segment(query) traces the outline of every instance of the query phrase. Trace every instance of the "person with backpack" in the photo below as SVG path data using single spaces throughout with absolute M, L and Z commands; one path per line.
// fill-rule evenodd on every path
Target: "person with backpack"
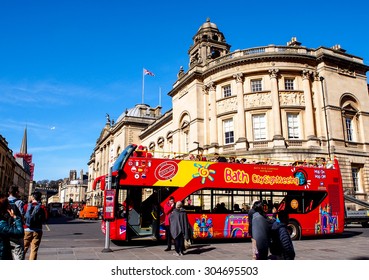
M 294 260 L 296 255 L 290 234 L 288 231 L 287 226 L 289 219 L 289 214 L 284 210 L 280 210 L 277 214 L 278 219 L 273 223 L 271 231 L 271 239 L 270 250 L 271 254 L 270 259 L 288 260 Z
M 19 198 L 19 190 L 17 186 L 16 185 L 12 185 L 9 189 L 8 195 L 8 201 L 16 216 L 21 218 L 22 224 L 23 226 L 24 209 L 24 205 L 23 201 Z M 17 237 L 10 237 L 10 243 L 12 250 L 12 255 L 14 260 L 24 260 L 24 235 Z M 9 222 L 10 224 L 14 222 L 15 221 L 11 218 Z
M 45 207 L 41 202 L 41 198 L 42 194 L 37 191 L 32 193 L 31 198 L 31 202 L 30 202 L 24 206 L 25 214 L 25 223 L 24 246 L 24 254 L 26 254 L 30 246 L 30 253 L 29 260 L 37 260 L 37 255 L 38 249 L 40 245 L 43 233 L 42 228 L 43 224 L 47 221 L 47 211 Z

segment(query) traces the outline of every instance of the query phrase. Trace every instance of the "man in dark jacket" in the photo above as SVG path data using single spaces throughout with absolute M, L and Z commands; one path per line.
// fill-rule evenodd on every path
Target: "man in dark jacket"
M 257 250 L 256 243 L 255 239 L 253 239 L 252 234 L 252 224 L 253 216 L 256 211 L 255 212 L 255 207 L 258 207 L 256 206 L 262 203 L 258 200 L 257 200 L 253 202 L 252 205 L 251 209 L 248 212 L 248 223 L 249 221 L 248 233 L 251 238 L 252 244 L 252 259 L 256 259 Z
M 271 240 L 270 251 L 272 255 L 271 258 L 275 259 L 292 260 L 295 258 L 295 253 L 293 244 L 289 233 L 287 229 L 288 219 L 289 221 L 288 213 L 283 210 L 278 212 L 278 219 L 273 223 L 271 233 Z

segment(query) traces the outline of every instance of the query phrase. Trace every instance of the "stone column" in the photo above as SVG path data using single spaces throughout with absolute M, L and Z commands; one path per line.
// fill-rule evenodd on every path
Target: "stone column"
M 218 146 L 217 131 L 217 123 L 216 104 L 216 90 L 214 82 L 211 82 L 206 85 L 209 93 L 210 106 L 209 107 L 210 115 L 209 113 L 210 119 L 209 123 L 210 135 L 210 145 L 213 146 Z
M 278 75 L 279 69 L 277 68 L 271 68 L 273 69 L 269 69 L 269 73 L 271 82 L 271 89 L 272 103 L 273 125 L 274 129 L 273 142 L 274 147 L 286 147 L 284 139 L 282 135 L 280 107 L 279 97 L 278 80 Z
M 313 110 L 312 95 L 310 83 L 310 80 L 313 74 L 312 70 L 304 69 L 302 72 L 302 84 L 304 93 L 305 101 L 305 122 L 304 120 L 305 128 L 305 135 L 309 146 L 317 146 L 318 144 L 317 139 L 314 128 L 314 123 L 315 125 L 314 118 Z
M 315 106 L 317 109 L 315 113 L 316 124 L 316 133 L 318 140 L 319 138 L 321 142 L 322 137 L 325 135 L 324 130 L 324 121 L 325 123 L 323 109 L 323 103 L 321 97 L 321 84 L 319 74 L 315 71 L 313 78 L 314 78 L 313 89 L 313 90 L 315 94 L 314 98 L 314 102 Z
M 238 73 L 233 75 L 233 78 L 235 78 L 236 82 L 237 106 L 237 116 L 238 138 L 235 144 L 236 144 L 236 149 L 247 149 L 246 132 L 245 110 L 244 100 L 243 83 L 243 75 L 242 73 Z
M 204 122 L 204 129 L 203 148 L 206 148 L 206 150 L 209 146 L 209 124 L 210 120 L 209 113 L 209 97 L 207 89 L 208 88 L 204 85 L 202 88 L 203 100 L 203 112 Z

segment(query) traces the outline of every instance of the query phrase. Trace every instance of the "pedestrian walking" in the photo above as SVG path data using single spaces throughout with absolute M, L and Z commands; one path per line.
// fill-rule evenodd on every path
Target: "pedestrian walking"
M 41 198 L 42 194 L 39 192 L 33 192 L 31 196 L 32 198 L 31 202 L 24 206 L 25 214 L 25 222 L 24 245 L 24 253 L 26 254 L 30 247 L 30 253 L 29 260 L 37 260 L 37 254 L 41 241 L 43 233 L 42 226 L 46 222 L 47 216 L 47 212 L 45 206 L 41 202 Z
M 183 255 L 185 250 L 184 245 L 184 240 L 189 240 L 190 236 L 189 232 L 189 224 L 187 214 L 183 207 L 183 205 L 181 201 L 177 201 L 176 204 L 175 208 L 171 214 L 170 219 L 170 230 L 171 234 L 174 239 L 175 243 L 175 251 L 174 255 L 179 256 Z
M 252 236 L 255 241 L 256 245 L 257 252 L 255 254 L 255 259 L 260 260 L 268 260 L 268 253 L 270 240 L 270 236 L 271 224 L 268 220 L 264 212 L 262 202 L 256 203 L 254 208 L 255 212 L 252 217 Z
M 19 195 L 19 190 L 18 186 L 14 185 L 13 185 L 9 188 L 8 197 L 8 201 L 16 216 L 20 217 L 23 225 L 24 209 L 24 204 Z M 19 237 L 10 237 L 10 242 L 13 259 L 18 260 L 24 260 L 24 235 L 23 235 Z M 10 221 L 10 223 L 14 222 L 15 221 Z
M 271 259 L 294 260 L 295 256 L 295 252 L 291 237 L 288 231 L 287 226 L 289 218 L 288 213 L 284 210 L 277 212 L 277 220 L 272 224 L 271 233 L 271 242 L 270 247 Z
M 170 216 L 175 206 L 174 196 L 170 196 L 169 200 L 165 203 L 164 208 L 165 221 L 164 219 L 165 233 L 167 245 L 167 249 L 166 247 L 165 251 L 169 251 L 171 250 L 172 242 L 172 238 L 170 230 Z
M 251 238 L 252 246 L 252 259 L 256 260 L 257 251 L 256 242 L 252 235 L 252 226 L 253 216 L 256 211 L 255 210 L 256 206 L 262 203 L 258 200 L 254 200 L 256 201 L 253 201 L 251 209 L 248 212 L 248 223 L 249 221 L 248 233 Z

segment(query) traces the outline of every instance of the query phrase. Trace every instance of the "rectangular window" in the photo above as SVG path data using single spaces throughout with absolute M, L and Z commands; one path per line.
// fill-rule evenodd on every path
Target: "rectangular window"
M 354 135 L 353 132 L 353 123 L 351 118 L 347 117 L 345 119 L 346 126 L 346 130 L 347 140 L 350 141 L 354 141 L 353 136 Z
M 358 167 L 352 167 L 352 173 L 353 187 L 355 192 L 359 192 L 360 190 L 360 168 Z
M 262 80 L 260 79 L 256 79 L 258 80 L 251 80 L 251 91 L 254 92 L 258 92 L 262 91 Z
M 222 89 L 223 93 L 223 97 L 228 97 L 232 95 L 231 89 L 231 85 L 225 85 L 227 86 L 223 86 Z
M 254 115 L 252 116 L 253 124 L 254 140 L 265 140 L 266 138 L 266 121 L 265 114 L 260 114 L 258 115 Z
M 287 115 L 288 133 L 288 139 L 299 139 L 300 137 L 299 130 L 299 123 L 298 114 L 294 114 L 288 113 Z
M 294 79 L 288 78 L 286 78 L 285 81 L 285 90 L 294 90 Z
M 234 129 L 233 120 L 231 119 L 224 121 L 224 134 L 225 144 L 230 144 L 234 143 Z

